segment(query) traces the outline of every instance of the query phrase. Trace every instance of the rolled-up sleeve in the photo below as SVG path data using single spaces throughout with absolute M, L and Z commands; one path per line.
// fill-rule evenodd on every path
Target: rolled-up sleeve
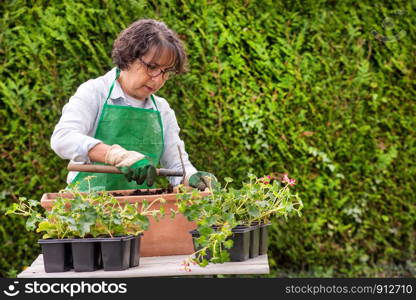
M 161 158 L 161 163 L 162 167 L 166 168 L 180 171 L 182 170 L 182 166 L 178 150 L 178 144 L 181 150 L 182 157 L 185 169 L 186 175 L 189 179 L 189 176 L 197 172 L 196 168 L 190 163 L 189 157 L 185 149 L 185 143 L 181 140 L 179 135 L 180 129 L 176 119 L 175 112 L 169 108 L 164 114 L 164 135 L 165 143 L 164 152 Z M 168 177 L 169 182 L 174 186 L 179 185 L 184 177 Z
M 88 152 L 93 147 L 102 141 L 91 137 L 95 135 L 95 128 L 100 109 L 100 105 L 99 96 L 96 91 L 92 88 L 90 82 L 86 82 L 79 87 L 76 93 L 72 96 L 67 104 L 63 108 L 61 117 L 53 132 L 51 139 L 51 147 L 59 157 L 77 162 L 89 162 Z

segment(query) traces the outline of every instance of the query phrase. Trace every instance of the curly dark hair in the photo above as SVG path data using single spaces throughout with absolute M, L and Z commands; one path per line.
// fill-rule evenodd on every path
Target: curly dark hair
M 112 57 L 114 64 L 123 70 L 128 68 L 135 60 L 140 58 L 147 54 L 152 49 L 156 49 L 152 61 L 153 62 L 163 55 L 169 55 L 169 67 L 179 74 L 187 71 L 187 57 L 182 43 L 176 33 L 167 27 L 166 23 L 150 19 L 142 19 L 133 23 L 127 28 L 120 33 L 114 43 L 112 51 Z

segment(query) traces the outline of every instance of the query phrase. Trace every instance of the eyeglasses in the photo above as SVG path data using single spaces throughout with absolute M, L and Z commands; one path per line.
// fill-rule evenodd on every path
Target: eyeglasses
M 174 75 L 176 72 L 174 68 L 169 68 L 164 70 L 159 67 L 159 66 L 151 64 L 145 62 L 140 58 L 139 57 L 139 61 L 144 65 L 146 69 L 146 73 L 151 77 L 157 77 L 162 74 L 162 78 L 165 79 L 169 78 L 169 77 Z

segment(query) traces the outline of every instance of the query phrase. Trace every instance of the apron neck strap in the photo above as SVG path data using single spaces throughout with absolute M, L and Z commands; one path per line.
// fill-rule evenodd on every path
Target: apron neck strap
M 156 102 L 154 98 L 153 93 L 150 97 L 157 111 L 159 111 L 158 106 L 157 108 Z
M 105 102 L 106 104 L 108 100 L 109 99 L 111 94 L 116 82 L 120 75 L 120 70 L 117 66 L 116 71 L 116 76 L 110 87 L 110 89 Z

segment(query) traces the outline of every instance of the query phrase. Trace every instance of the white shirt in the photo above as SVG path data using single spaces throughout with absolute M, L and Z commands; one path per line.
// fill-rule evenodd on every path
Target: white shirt
M 62 159 L 70 159 L 72 163 L 90 163 L 88 155 L 89 150 L 97 144 L 103 142 L 94 138 L 103 106 L 108 94 L 110 87 L 116 76 L 116 68 L 114 68 L 103 76 L 88 81 L 80 85 L 75 94 L 70 98 L 68 103 L 64 105 L 61 118 L 55 128 L 51 138 L 51 147 Z M 164 151 L 160 161 L 162 168 L 177 170 L 182 170 L 182 166 L 179 155 L 177 145 L 180 145 L 183 160 L 187 177 L 197 172 L 197 171 L 190 161 L 183 142 L 179 136 L 180 129 L 177 122 L 175 114 L 165 99 L 154 95 L 155 102 L 161 114 L 164 136 Z M 111 95 L 108 101 L 109 104 L 128 106 L 157 110 L 150 99 L 142 100 L 137 100 L 130 97 L 126 96 L 117 80 Z M 169 182 L 174 186 L 178 185 L 181 181 L 183 177 L 168 177 Z M 78 172 L 69 172 L 66 182 L 70 183 L 74 179 Z

